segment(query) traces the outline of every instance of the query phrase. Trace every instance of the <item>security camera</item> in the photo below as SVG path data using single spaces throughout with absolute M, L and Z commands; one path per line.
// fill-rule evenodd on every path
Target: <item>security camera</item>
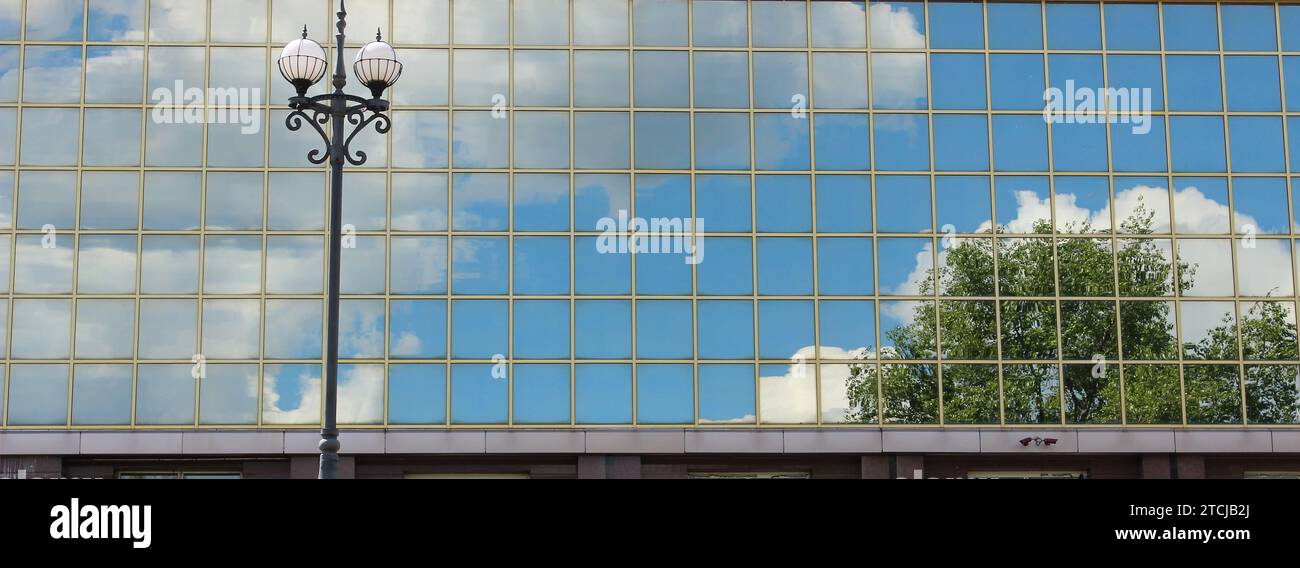
M 1019 440 L 1020 445 L 1028 447 L 1029 443 L 1034 442 L 1034 438 L 1030 437 L 1026 437 Z
M 1044 440 L 1043 438 L 1043 443 L 1048 446 L 1054 445 L 1054 444 L 1058 442 L 1058 439 L 1054 438 L 1045 438 Z

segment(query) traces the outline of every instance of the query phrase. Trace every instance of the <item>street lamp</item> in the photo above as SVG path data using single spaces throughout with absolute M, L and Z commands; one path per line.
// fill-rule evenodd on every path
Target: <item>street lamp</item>
M 308 97 L 307 91 L 324 77 L 327 67 L 325 50 L 320 44 L 308 38 L 305 26 L 301 37 L 286 45 L 278 62 L 281 74 L 297 91 L 288 101 L 292 111 L 285 120 L 288 129 L 295 132 L 308 123 L 321 136 L 325 149 L 312 149 L 306 158 L 315 165 L 330 161 L 331 178 L 330 201 L 330 240 L 328 304 L 327 357 L 325 372 L 325 396 L 324 423 L 321 431 L 319 479 L 337 478 L 340 445 L 337 424 L 338 345 L 340 301 L 340 262 L 341 256 L 343 167 L 348 163 L 359 166 L 367 162 L 367 154 L 360 150 L 353 152 L 350 148 L 351 141 L 372 123 L 380 134 L 386 134 L 392 125 L 385 113 L 390 103 L 381 96 L 399 79 L 403 68 L 392 46 L 382 41 L 381 35 L 359 51 L 353 69 L 361 83 L 370 90 L 372 98 L 368 99 L 344 93 L 347 77 L 343 53 L 347 12 L 344 5 L 344 0 L 340 0 L 335 47 L 337 56 L 333 79 L 334 93 Z M 345 137 L 345 122 L 353 127 Z M 331 126 L 331 134 L 326 134 L 323 125 Z

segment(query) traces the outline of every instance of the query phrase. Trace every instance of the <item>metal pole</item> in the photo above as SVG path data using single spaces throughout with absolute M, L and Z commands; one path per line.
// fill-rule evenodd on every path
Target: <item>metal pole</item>
M 335 48 L 337 56 L 336 68 L 333 80 L 336 95 L 331 102 L 331 119 L 332 133 L 330 158 L 331 168 L 330 201 L 330 240 L 328 298 L 327 358 L 325 372 L 325 398 L 324 421 L 321 433 L 319 473 L 318 479 L 334 479 L 338 478 L 339 448 L 337 419 L 338 345 L 340 310 L 343 169 L 345 161 L 345 142 L 344 125 L 347 102 L 342 92 L 346 84 L 343 50 L 346 9 L 340 0 Z

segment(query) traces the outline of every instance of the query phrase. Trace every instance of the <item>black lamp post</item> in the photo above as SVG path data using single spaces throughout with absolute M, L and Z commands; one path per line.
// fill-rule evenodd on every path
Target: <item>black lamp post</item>
M 367 154 L 360 150 L 353 152 L 350 148 L 351 141 L 372 123 L 380 134 L 386 134 L 392 125 L 385 113 L 390 103 L 381 96 L 399 79 L 403 68 L 392 46 L 382 41 L 381 35 L 358 52 L 353 69 L 359 81 L 372 91 L 369 99 L 343 93 L 348 80 L 342 51 L 345 42 L 346 12 L 344 0 L 340 0 L 335 47 L 337 58 L 333 79 L 334 93 L 308 97 L 306 92 L 325 76 L 327 64 L 326 53 L 320 44 L 308 38 L 305 26 L 303 36 L 287 45 L 277 63 L 283 77 L 295 87 L 297 94 L 288 100 L 292 111 L 285 121 L 290 131 L 298 131 L 306 122 L 320 135 L 325 146 L 324 150 L 314 148 L 307 156 L 311 163 L 320 164 L 329 159 L 331 172 L 327 350 L 324 421 L 321 433 L 319 479 L 337 478 L 340 445 L 337 422 L 338 345 L 340 302 L 340 264 L 341 256 L 343 167 L 348 163 L 359 166 L 367 162 Z M 345 121 L 353 127 L 345 137 Z M 331 133 L 327 134 L 323 125 L 331 126 Z

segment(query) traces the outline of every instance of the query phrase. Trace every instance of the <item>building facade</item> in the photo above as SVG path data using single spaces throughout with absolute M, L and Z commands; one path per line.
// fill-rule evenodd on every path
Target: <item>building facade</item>
M 1295 320 L 1297 224 L 1289 138 L 1300 108 L 1300 6 L 1288 3 L 904 2 L 685 0 L 350 0 L 347 55 L 382 30 L 407 67 L 391 94 L 392 132 L 357 137 L 369 161 L 346 172 L 339 416 L 346 473 L 360 477 L 447 476 L 1235 477 L 1300 475 L 1300 371 Z M 334 0 L 0 0 L 0 476 L 313 476 L 321 416 L 328 175 L 307 160 L 314 138 L 286 128 L 288 86 L 275 71 L 280 47 L 306 31 L 331 50 Z

